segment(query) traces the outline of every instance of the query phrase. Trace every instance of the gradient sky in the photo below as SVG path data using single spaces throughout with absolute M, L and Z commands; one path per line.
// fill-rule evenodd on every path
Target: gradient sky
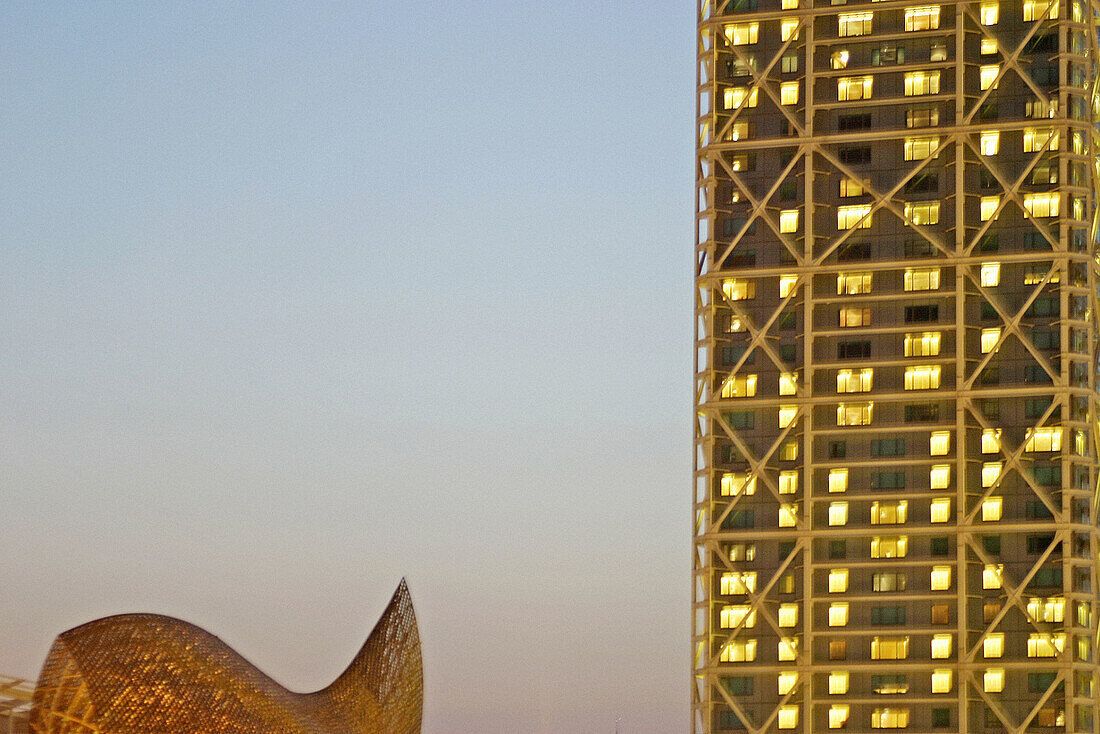
M 208 628 L 291 689 L 316 689 L 334 678 L 362 643 L 402 575 L 408 577 L 420 621 L 426 668 L 425 734 L 581 734 L 592 732 L 655 734 L 688 730 L 689 683 L 693 31 L 694 2 L 473 1 L 86 3 L 5 2 L 0 9 L 0 482 L 0 672 L 34 677 L 55 634 L 98 616 L 129 611 L 171 613 Z

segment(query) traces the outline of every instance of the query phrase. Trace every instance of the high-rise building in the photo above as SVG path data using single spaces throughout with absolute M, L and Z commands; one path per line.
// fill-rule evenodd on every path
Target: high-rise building
M 923 732 L 1100 732 L 1097 634 L 1100 542 L 1097 526 L 1097 218 L 1098 86 L 1097 0 L 977 0 L 933 3 L 891 0 L 700 0 L 698 9 L 697 338 L 693 664 L 694 733 L 902 729 Z

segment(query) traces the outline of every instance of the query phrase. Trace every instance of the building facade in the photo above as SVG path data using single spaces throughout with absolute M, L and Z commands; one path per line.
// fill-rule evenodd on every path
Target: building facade
M 698 92 L 693 733 L 905 729 L 923 732 L 1099 732 L 1097 647 L 1097 417 L 1097 107 L 1099 3 L 1094 0 L 979 0 L 927 3 L 886 0 L 700 0 L 698 8 Z

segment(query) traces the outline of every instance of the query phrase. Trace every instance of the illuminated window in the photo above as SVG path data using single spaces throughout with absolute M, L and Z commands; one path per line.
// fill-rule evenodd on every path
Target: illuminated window
M 1042 598 L 1034 597 L 1029 599 L 1027 608 L 1029 616 L 1038 621 L 1059 623 L 1064 621 L 1065 603 L 1065 599 L 1061 597 Z
M 1000 262 L 983 262 L 980 267 L 980 284 L 984 287 L 993 287 L 999 285 L 1000 267 Z
M 987 221 L 995 217 L 1000 201 L 999 195 L 991 195 L 980 197 L 980 221 Z
M 933 489 L 944 489 L 950 487 L 951 471 L 951 465 L 933 465 L 930 470 L 930 487 Z
M 904 356 L 909 357 L 936 356 L 940 353 L 940 332 L 925 332 L 923 333 L 909 333 L 905 335 L 904 342 Z
M 797 626 L 798 616 L 798 604 L 780 604 L 778 615 L 778 625 L 782 628 L 789 628 Z
M 799 6 L 799 0 L 781 0 L 781 9 L 785 10 L 792 9 L 797 9 Z
M 934 71 L 923 71 L 909 72 L 904 75 L 904 92 L 905 96 L 916 96 L 934 94 L 938 94 L 940 87 L 940 72 L 936 70 Z
M 780 528 L 789 527 L 795 527 L 797 524 L 797 506 L 793 504 L 783 504 L 779 505 L 778 524 Z
M 793 292 L 797 283 L 798 277 L 797 275 L 791 275 L 781 275 L 779 281 L 779 295 L 781 298 L 785 298 Z M 797 228 L 797 211 L 796 214 L 796 221 L 795 225 Z
M 724 101 L 726 110 L 734 110 L 740 107 L 744 104 L 745 107 L 756 107 L 758 102 L 758 88 L 754 87 L 750 90 L 745 87 L 731 87 L 724 90 Z
M 799 708 L 797 705 L 785 705 L 780 707 L 777 720 L 779 729 L 794 729 L 798 726 Z
M 980 341 L 981 352 L 985 354 L 993 351 L 1000 340 L 1001 332 L 1001 327 L 996 327 L 992 328 L 983 328 L 981 332 Z
M 999 17 L 999 2 L 983 2 L 980 7 L 979 12 L 979 17 L 981 25 L 989 26 L 997 24 Z
M 778 693 L 782 696 L 787 694 L 794 689 L 798 679 L 798 672 L 790 671 L 783 671 L 778 674 Z
M 1003 656 L 1005 639 L 1004 633 L 988 633 L 983 642 L 983 657 L 988 659 L 993 658 L 999 658 Z
M 798 411 L 797 406 L 791 405 L 783 405 L 779 407 L 778 427 L 782 429 L 786 428 L 793 424 L 796 418 Z
M 797 440 L 784 441 L 780 448 L 779 455 L 780 460 L 785 461 L 793 461 L 798 459 L 798 450 L 799 444 Z
M 720 657 L 721 662 L 750 662 L 755 660 L 757 643 L 755 639 L 746 639 L 742 640 L 734 640 L 726 643 L 722 646 Z
M 930 587 L 932 591 L 942 591 L 949 590 L 951 585 L 951 566 L 933 566 L 930 575 Z
M 874 501 L 871 506 L 870 521 L 872 525 L 887 524 L 905 524 L 907 516 L 907 509 L 908 503 L 904 500 L 898 501 Z
M 931 692 L 934 694 L 950 693 L 952 688 L 952 681 L 953 675 L 951 670 L 938 669 L 933 671 L 931 679 Z
M 931 643 L 931 659 L 945 659 L 951 656 L 953 636 L 950 634 L 937 634 L 933 636 Z
M 838 36 L 843 37 L 869 35 L 872 31 L 872 25 L 873 13 L 869 12 L 841 14 L 838 17 Z
M 996 39 L 990 38 L 982 38 L 980 45 L 980 55 L 992 55 L 997 53 L 998 47 Z
M 755 626 L 756 622 L 756 613 L 748 604 L 727 606 L 722 609 L 720 615 L 720 621 L 721 627 L 728 629 L 736 628 L 744 622 L 744 627 L 750 628 Z
M 930 267 L 928 268 L 907 268 L 904 273 L 903 280 L 903 286 L 905 291 L 918 291 L 935 290 L 940 287 L 940 268 L 936 267 Z
M 838 729 L 845 728 L 850 714 L 850 709 L 848 705 L 840 704 L 830 706 L 828 714 L 828 727 L 831 729 Z
M 828 509 L 828 524 L 831 526 L 842 526 L 847 524 L 848 516 L 848 503 L 843 501 L 831 502 Z
M 982 453 L 997 453 L 1000 449 L 1000 445 L 1001 429 L 983 429 L 982 434 L 982 438 L 981 449 Z
M 828 612 L 828 625 L 831 627 L 840 627 L 848 625 L 848 603 L 843 602 L 831 603 Z
M 723 293 L 728 300 L 747 300 L 755 298 L 755 282 L 750 280 L 740 279 L 725 279 L 722 284 Z
M 1000 68 L 998 64 L 980 66 L 979 71 L 980 90 L 984 91 L 990 88 L 996 88 Z
M 798 103 L 799 99 L 799 82 L 793 81 L 791 82 L 782 82 L 780 88 L 780 100 L 782 105 L 793 105 Z
M 909 723 L 909 708 L 875 708 L 872 713 L 872 728 L 877 729 L 894 729 L 907 728 Z
M 873 76 L 846 77 L 839 77 L 837 81 L 838 85 L 838 101 L 855 101 L 871 98 L 872 94 L 873 80 Z
M 842 178 L 839 182 L 839 197 L 851 197 L 863 195 L 865 189 L 861 181 L 849 178 Z
M 781 638 L 778 642 L 778 660 L 783 661 L 795 661 L 797 658 L 798 644 L 798 640 L 793 638 Z
M 1065 633 L 1059 633 L 1053 634 L 1049 633 L 1030 633 L 1027 645 L 1027 653 L 1028 657 L 1056 657 L 1058 653 L 1062 652 L 1065 647 Z
M 905 31 L 920 31 L 937 29 L 939 26 L 940 10 L 940 6 L 929 6 L 925 7 L 911 7 L 905 9 L 904 27 Z
M 950 498 L 936 498 L 931 501 L 930 510 L 930 521 L 933 523 L 945 523 L 950 521 L 951 509 L 951 502 Z
M 828 480 L 828 491 L 831 493 L 840 493 L 847 491 L 848 481 L 848 468 L 830 469 Z
M 950 450 L 950 441 L 951 435 L 950 431 L 933 431 L 930 436 L 930 455 L 935 456 L 940 456 L 947 455 Z
M 798 490 L 798 483 L 799 473 L 796 471 L 781 471 L 779 475 L 779 494 L 795 494 Z
M 848 569 L 840 568 L 842 569 L 830 569 L 828 579 L 828 589 L 830 593 L 841 593 L 847 591 L 848 581 Z
M 749 543 L 738 543 L 730 546 L 730 552 L 729 554 L 730 560 L 735 562 L 752 561 L 755 559 L 755 544 Z
M 837 426 L 858 426 L 871 424 L 873 412 L 873 403 L 868 402 L 866 403 L 843 403 L 838 405 L 837 412 Z
M 987 590 L 1000 589 L 1002 585 L 1003 564 L 987 564 L 983 567 L 982 588 Z
M 724 26 L 724 33 L 728 42 L 732 45 L 749 45 L 757 43 L 758 37 L 759 25 L 756 21 L 751 23 L 732 24 Z
M 870 547 L 871 553 L 871 557 L 875 559 L 892 558 L 904 558 L 907 554 L 907 536 L 873 536 L 871 542 Z
M 994 486 L 1000 478 L 1001 471 L 1003 466 L 1002 462 L 985 462 L 982 466 L 981 480 L 983 488 L 988 488 Z M 987 511 L 983 502 L 983 520 L 987 519 L 985 516 Z M 999 518 L 989 518 L 991 519 L 1000 519 Z
M 873 368 L 863 368 L 855 370 L 849 369 L 838 370 L 837 377 L 837 393 L 847 393 L 866 392 L 872 390 L 873 374 Z
M 850 53 L 846 48 L 832 53 L 830 58 L 831 68 L 835 70 L 846 68 L 850 58 Z
M 987 522 L 1000 520 L 1002 516 L 1003 506 L 1003 498 L 999 497 L 989 497 L 984 500 L 982 504 L 982 520 Z M 987 479 L 985 469 L 988 464 L 983 466 L 983 483 Z M 998 477 L 1000 470 L 1000 463 L 996 462 L 996 469 Z
M 872 272 L 839 272 L 837 278 L 837 295 L 854 295 L 870 293 L 872 288 Z
M 799 213 L 798 210 L 783 210 L 780 214 L 780 231 L 783 233 L 789 233 L 796 232 L 798 228 Z
M 980 134 L 980 150 L 982 155 L 988 156 L 997 155 L 999 151 L 999 131 L 985 131 Z
M 1059 143 L 1059 130 L 1056 128 L 1025 128 L 1023 138 L 1023 148 L 1024 152 L 1035 152 L 1046 149 L 1057 150 Z
M 786 19 L 782 19 L 780 25 L 780 36 L 782 41 L 786 41 L 793 37 L 796 41 L 799 36 L 798 26 L 800 21 L 796 18 L 788 18 Z
M 779 394 L 784 396 L 789 395 L 793 395 L 796 393 L 797 385 L 797 374 L 793 373 L 781 373 L 779 380 Z
M 905 161 L 921 160 L 936 153 L 939 147 L 939 136 L 925 136 L 923 137 L 908 137 L 904 139 L 903 151 Z
M 871 208 L 870 205 L 850 205 L 837 207 L 837 226 L 839 230 L 863 228 L 870 228 L 872 224 Z
M 1005 682 L 1005 670 L 1002 668 L 996 668 L 992 669 L 986 669 L 984 672 L 983 683 L 984 691 L 996 693 L 1003 691 Z
M 873 636 L 871 642 L 871 658 L 874 660 L 900 660 L 908 658 L 909 636 L 887 637 Z
M 849 683 L 849 673 L 845 671 L 833 671 L 829 673 L 828 684 L 828 691 L 830 695 L 842 695 L 848 693 Z
M 727 572 L 722 575 L 721 579 L 720 594 L 725 595 L 751 594 L 756 592 L 757 572 Z
M 748 122 L 741 120 L 733 123 L 727 135 L 729 140 L 736 141 L 750 138 L 750 128 Z
M 751 495 L 756 493 L 756 476 L 740 472 L 724 473 L 721 480 L 721 494 L 724 496 L 738 496 L 742 494 Z
M 751 397 L 755 396 L 756 392 L 757 375 L 753 374 L 745 375 L 730 375 L 723 384 L 721 391 L 721 398 L 736 398 Z
M 859 307 L 841 307 L 839 310 L 839 326 L 845 328 L 868 326 L 871 324 L 871 309 Z
M 1038 452 L 1061 451 L 1062 431 L 1060 427 L 1044 427 L 1035 429 L 1027 429 L 1025 433 L 1025 452 Z
M 1024 0 L 1023 9 L 1023 17 L 1024 21 L 1033 21 L 1045 19 L 1057 20 L 1059 11 L 1059 0 Z
M 923 366 L 907 367 L 904 374 L 904 389 L 909 390 L 936 389 L 940 387 L 940 380 L 941 368 L 938 364 L 933 366 Z
M 1060 194 L 1057 192 L 1048 192 L 1046 193 L 1033 193 L 1024 195 L 1024 209 L 1034 217 L 1055 217 L 1059 216 L 1060 208 Z
M 926 202 L 920 202 L 906 203 L 904 209 L 906 218 L 907 218 L 917 225 L 933 225 L 939 223 L 940 206 L 938 201 L 928 201 Z

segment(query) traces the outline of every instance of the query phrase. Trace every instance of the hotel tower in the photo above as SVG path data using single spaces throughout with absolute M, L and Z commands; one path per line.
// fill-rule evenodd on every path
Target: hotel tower
M 693 732 L 868 732 L 881 729 L 965 733 L 1100 732 L 1098 656 L 1097 349 L 1098 24 L 1100 0 L 975 0 L 929 4 L 896 0 L 700 0 L 698 5 L 696 355 L 693 593 Z

